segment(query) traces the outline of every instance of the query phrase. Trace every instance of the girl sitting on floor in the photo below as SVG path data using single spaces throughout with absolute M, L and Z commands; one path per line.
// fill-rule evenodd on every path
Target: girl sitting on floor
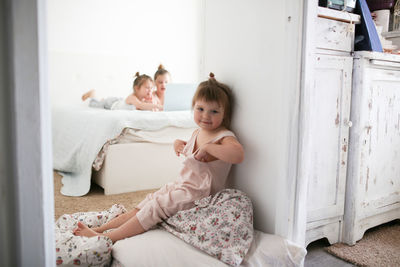
M 100 235 L 109 237 L 113 242 L 145 232 L 160 222 L 172 216 L 181 210 L 186 210 L 194 207 L 194 202 L 217 193 L 224 188 L 231 165 L 241 163 L 244 158 L 244 152 L 242 146 L 238 141 L 233 133 L 229 129 L 231 118 L 233 97 L 229 87 L 217 81 L 210 72 L 210 78 L 199 85 L 192 101 L 192 107 L 194 111 L 194 121 L 200 127 L 193 132 L 191 137 L 187 142 L 182 140 L 175 140 L 174 145 L 175 152 L 178 156 L 182 154 L 186 157 L 179 177 L 175 182 L 169 183 L 157 191 L 148 195 L 136 208 L 122 215 L 99 227 L 91 228 L 80 222 L 74 230 L 75 235 L 88 237 Z M 104 233 L 108 229 L 114 230 Z

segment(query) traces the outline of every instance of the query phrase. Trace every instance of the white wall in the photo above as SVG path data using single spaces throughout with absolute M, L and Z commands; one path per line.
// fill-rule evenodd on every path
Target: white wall
M 288 36 L 288 25 L 292 19 L 299 18 L 301 13 L 300 8 L 296 6 L 297 12 L 288 19 L 288 7 L 287 3 L 292 1 L 256 0 L 247 1 L 235 0 L 212 0 L 206 1 L 205 52 L 205 74 L 211 71 L 215 74 L 217 79 L 230 85 L 236 94 L 237 104 L 233 124 L 233 129 L 239 138 L 245 149 L 245 162 L 233 168 L 232 178 L 234 186 L 241 189 L 252 197 L 255 213 L 255 228 L 271 233 L 277 233 L 289 237 L 288 229 L 280 229 L 280 223 L 286 227 L 290 219 L 289 210 L 294 200 L 294 183 L 289 176 L 290 168 L 295 169 L 295 161 L 289 153 L 293 152 L 291 140 L 293 136 L 297 137 L 297 132 L 291 132 L 297 126 L 291 122 L 296 113 L 296 103 L 298 96 L 299 85 L 298 78 L 300 70 L 296 66 L 300 61 L 299 55 L 292 57 L 292 50 L 296 54 L 300 44 L 297 39 L 301 33 L 300 29 L 296 30 Z M 296 41 L 291 51 L 287 49 L 292 41 Z M 296 67 L 294 71 L 290 70 L 290 66 Z
M 48 0 L 48 6 L 49 73 L 51 94 L 53 104 L 80 102 L 81 94 L 92 88 L 97 89 L 101 95 L 125 96 L 131 92 L 132 88 L 133 76 L 137 71 L 153 76 L 160 62 L 171 72 L 173 82 L 198 82 L 202 65 L 204 13 L 204 0 L 145 0 Z

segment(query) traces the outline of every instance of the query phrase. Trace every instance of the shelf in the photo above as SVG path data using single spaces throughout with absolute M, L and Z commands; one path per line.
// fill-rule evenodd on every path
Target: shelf
M 360 16 L 356 14 L 347 12 L 345 11 L 340 11 L 328 8 L 320 7 L 318 7 L 318 12 L 317 10 L 318 17 L 320 17 L 329 19 L 336 20 L 349 23 L 354 22 L 352 23 L 359 24 L 360 22 Z
M 391 38 L 400 37 L 400 31 L 391 31 L 387 32 L 384 32 L 383 31 L 382 36 L 386 38 Z

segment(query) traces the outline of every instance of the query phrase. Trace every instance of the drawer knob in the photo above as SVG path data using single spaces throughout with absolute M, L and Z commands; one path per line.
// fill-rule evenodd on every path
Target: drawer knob
M 348 127 L 352 127 L 353 124 L 352 121 L 348 120 L 347 119 L 346 124 Z

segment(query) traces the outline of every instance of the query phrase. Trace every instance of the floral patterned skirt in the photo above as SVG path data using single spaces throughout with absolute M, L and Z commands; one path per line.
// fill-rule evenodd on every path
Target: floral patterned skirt
M 195 207 L 190 209 L 181 211 L 161 223 L 161 227 L 183 240 L 187 243 L 232 266 L 239 266 L 250 247 L 253 239 L 253 208 L 250 198 L 240 191 L 233 189 L 225 189 L 213 195 L 195 202 Z

